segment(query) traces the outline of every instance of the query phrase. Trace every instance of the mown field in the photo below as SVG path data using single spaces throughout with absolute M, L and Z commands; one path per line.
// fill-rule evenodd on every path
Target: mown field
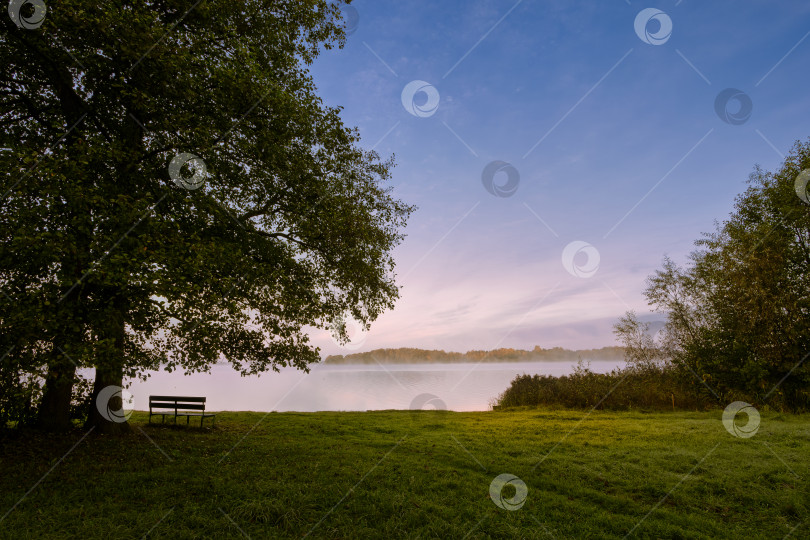
M 78 431 L 62 438 L 24 431 L 0 442 L 0 538 L 518 538 L 810 538 L 810 491 L 808 485 L 810 446 L 810 417 L 763 413 L 759 430 L 753 438 L 734 438 L 721 424 L 721 411 L 702 413 L 665 413 L 520 410 L 472 413 L 387 411 L 359 413 L 219 413 L 214 428 L 147 426 L 145 413 L 134 413 L 132 434 L 115 438 Z M 523 507 L 511 511 L 496 507 L 489 495 L 491 481 L 503 472 L 519 477 L 528 487 Z M 504 497 L 514 496 L 514 488 L 506 487 Z

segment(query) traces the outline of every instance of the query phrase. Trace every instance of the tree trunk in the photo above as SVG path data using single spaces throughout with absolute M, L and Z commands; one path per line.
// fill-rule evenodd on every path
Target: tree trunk
M 123 388 L 123 372 L 122 365 L 117 366 L 106 366 L 97 368 L 92 395 L 91 406 L 85 428 L 95 426 L 98 433 L 111 434 L 119 434 L 131 431 L 124 409 L 121 392 Z M 110 395 L 111 390 L 107 390 L 102 396 L 102 401 L 98 400 L 100 392 L 109 387 L 115 387 L 121 389 Z
M 66 431 L 73 428 L 70 415 L 73 387 L 76 380 L 77 367 L 72 358 L 68 356 L 73 349 L 72 345 L 81 345 L 84 338 L 81 327 L 77 330 L 72 324 L 75 320 L 64 318 L 57 314 L 56 320 L 60 322 L 53 325 L 52 347 L 42 398 L 37 414 L 37 426 L 46 431 Z M 75 286 L 66 284 L 63 292 L 67 295 L 57 303 L 62 305 L 64 314 L 74 318 L 83 311 L 84 293 L 79 290 L 73 290 Z M 83 264 L 78 254 L 74 253 L 66 256 L 62 263 L 65 283 L 76 283 L 81 280 Z M 89 238 L 85 233 L 77 233 L 77 243 L 82 253 L 88 253 Z
M 37 424 L 40 429 L 51 432 L 68 431 L 73 427 L 70 416 L 70 411 L 76 368 L 71 361 L 55 351 L 49 363 L 42 400 L 38 410 Z
M 110 316 L 106 337 L 112 339 L 112 345 L 96 364 L 96 372 L 90 410 L 85 427 L 96 426 L 96 433 L 111 434 L 120 434 L 130 432 L 131 428 L 127 422 L 128 416 L 125 412 L 122 400 L 123 385 L 125 330 L 124 318 L 122 310 L 122 302 L 119 296 L 114 303 L 117 309 Z

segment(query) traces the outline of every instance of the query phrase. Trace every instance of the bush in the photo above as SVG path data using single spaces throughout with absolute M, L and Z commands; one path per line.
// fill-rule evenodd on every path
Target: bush
M 712 396 L 707 396 L 696 379 L 688 380 L 674 368 L 667 366 L 628 367 L 614 370 L 605 374 L 594 373 L 581 362 L 572 374 L 558 377 L 542 375 L 520 375 L 515 378 L 508 389 L 499 396 L 493 408 L 545 405 L 572 408 L 593 408 L 623 410 L 638 409 L 669 410 L 676 409 L 702 410 L 717 405 Z
M 36 418 L 37 409 L 42 393 L 42 374 L 25 370 L 14 362 L 10 355 L 6 355 L 0 361 L 0 432 L 12 425 L 16 426 L 29 425 L 33 424 Z

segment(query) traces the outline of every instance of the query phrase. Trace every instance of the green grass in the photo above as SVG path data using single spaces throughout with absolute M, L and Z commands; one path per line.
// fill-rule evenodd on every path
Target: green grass
M 522 410 L 473 413 L 388 411 L 360 413 L 219 413 L 214 429 L 148 426 L 144 412 L 132 415 L 132 434 L 118 438 L 90 434 L 63 458 L 85 433 L 57 437 L 31 432 L 18 433 L 0 443 L 0 516 L 13 507 L 0 524 L 0 538 L 236 538 L 353 538 L 624 538 L 631 530 L 634 538 L 784 538 L 809 538 L 808 456 L 810 452 L 810 417 L 763 413 L 759 432 L 751 439 L 734 438 L 722 427 L 720 411 L 697 413 L 606 412 Z M 515 512 L 498 508 L 489 497 L 490 482 L 501 473 L 513 473 L 529 486 L 525 505 Z

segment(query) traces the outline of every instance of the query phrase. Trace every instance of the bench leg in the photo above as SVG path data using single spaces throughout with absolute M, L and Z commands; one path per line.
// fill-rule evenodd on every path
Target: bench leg
M 187 425 L 188 425 L 190 420 L 190 416 L 185 417 L 187 418 Z

